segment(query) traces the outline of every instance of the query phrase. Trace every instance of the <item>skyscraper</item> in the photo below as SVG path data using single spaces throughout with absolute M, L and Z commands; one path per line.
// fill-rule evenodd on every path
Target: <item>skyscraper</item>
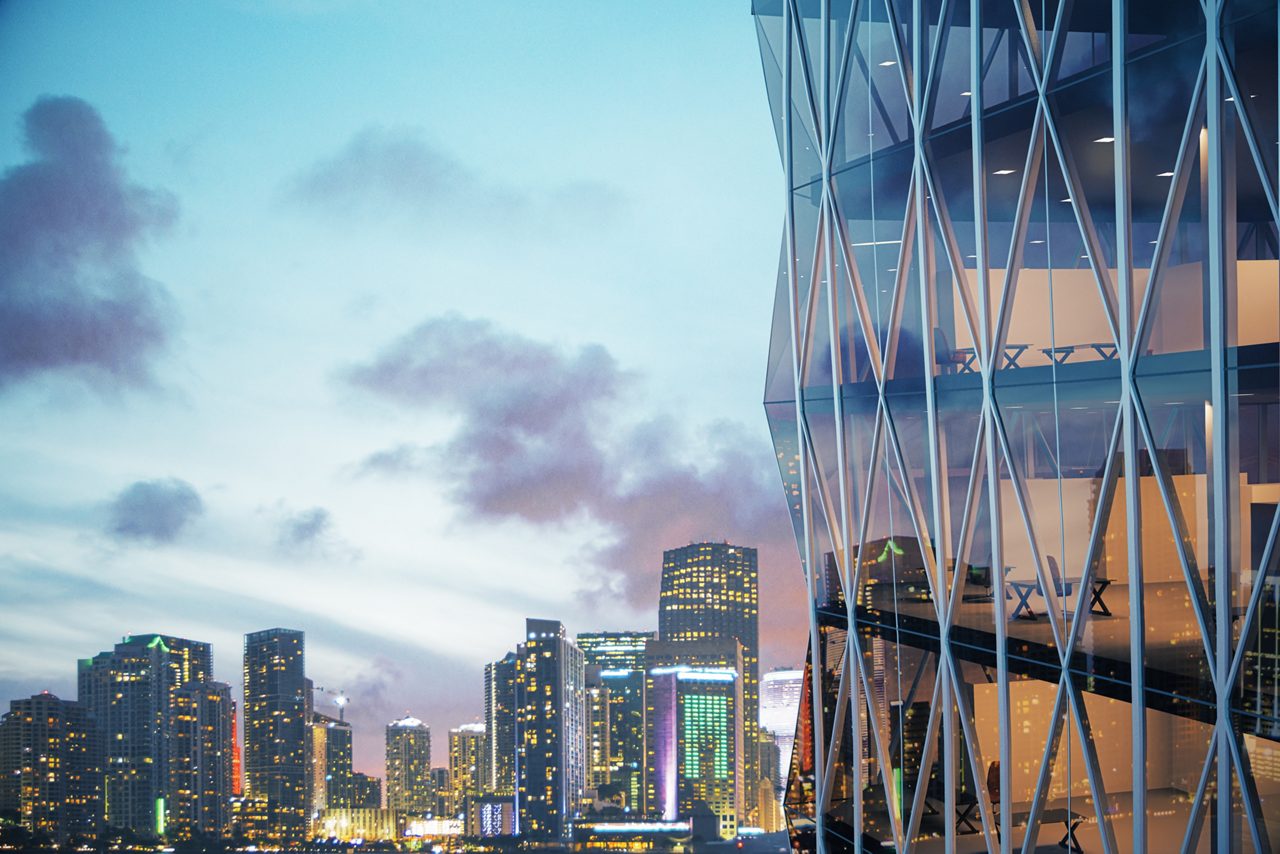
M 740 671 L 733 667 L 700 667 L 677 665 L 650 667 L 647 676 L 647 728 L 649 796 L 652 814 L 668 821 L 692 818 L 700 808 L 708 808 L 716 815 L 720 838 L 732 838 L 744 813 L 742 697 Z
M 353 807 L 353 758 L 352 731 L 350 723 L 313 711 L 311 725 L 311 755 L 310 760 L 311 792 L 311 814 L 327 809 L 348 809 Z
M 624 631 L 578 633 L 576 642 L 583 651 L 585 664 L 599 666 L 601 680 L 608 690 L 609 704 L 609 733 L 610 783 L 626 792 L 626 807 L 636 812 L 644 809 L 645 729 L 644 725 L 645 647 L 647 642 L 657 637 L 653 632 Z
M 515 653 L 509 652 L 500 660 L 485 665 L 484 676 L 484 702 L 485 724 L 487 735 L 484 780 L 487 792 L 499 795 L 511 795 L 515 792 L 517 743 L 516 728 L 516 677 L 517 659 Z
M 807 590 L 808 660 L 788 803 L 799 849 L 837 852 L 857 840 L 865 850 L 1034 850 L 1052 842 L 1089 851 L 1276 851 L 1280 846 L 1277 679 L 1276 606 L 1280 523 L 1280 333 L 1277 169 L 1277 3 L 1126 0 L 1100 4 L 918 4 L 754 2 L 767 101 L 783 163 L 785 215 L 764 398 Z M 823 596 L 821 555 L 831 552 L 842 597 Z M 972 821 L 930 815 L 944 799 Z
M 9 711 L 0 718 L 0 810 L 14 810 L 23 827 L 34 833 L 47 834 L 59 844 L 73 837 L 92 839 L 98 833 L 102 802 L 102 756 L 98 730 L 88 709 L 81 703 L 63 700 L 46 692 L 24 699 L 10 701 Z
M 516 695 L 518 748 L 516 789 L 518 832 L 531 839 L 569 839 L 572 818 L 579 812 L 586 787 L 586 718 L 583 657 L 580 649 L 567 638 L 562 624 L 553 620 L 527 619 L 525 641 L 517 649 Z
M 487 741 L 484 724 L 464 724 L 449 732 L 449 762 L 450 782 L 454 794 L 455 810 L 452 816 L 465 810 L 468 800 L 484 793 L 483 778 Z
M 408 715 L 386 725 L 385 731 L 386 771 L 385 784 L 387 809 L 418 815 L 435 814 L 434 790 L 431 772 L 431 734 L 429 726 L 417 718 Z
M 352 809 L 382 809 L 382 782 L 380 778 L 367 775 L 360 772 L 352 772 Z
M 742 677 L 744 732 L 743 780 L 753 789 L 758 776 L 755 746 L 758 740 L 759 688 L 759 652 L 758 573 L 756 549 L 725 543 L 703 542 L 664 551 L 659 607 L 659 638 L 671 642 L 732 639 L 741 644 L 743 657 Z
M 774 670 L 764 675 L 761 681 L 760 728 L 770 736 L 778 747 L 780 768 L 790 769 L 790 758 L 795 736 L 796 718 L 799 709 L 803 675 L 803 670 Z M 785 771 L 778 783 L 785 782 Z
M 601 678 L 599 666 L 587 664 L 585 668 L 584 675 L 586 713 L 587 767 L 586 787 L 597 792 L 610 784 L 612 762 L 610 738 L 610 705 L 609 688 Z
M 142 834 L 163 834 L 167 819 L 166 812 L 171 795 L 168 765 L 175 693 L 186 684 L 208 682 L 212 671 L 211 649 L 207 643 L 158 634 L 128 636 L 112 650 L 78 662 L 78 690 L 80 701 L 92 712 L 101 735 L 104 752 L 104 797 L 106 826 L 127 829 Z
M 175 691 L 169 717 L 168 791 L 166 828 L 169 838 L 181 840 L 204 837 L 213 839 L 224 838 L 230 835 L 233 761 L 233 718 L 230 686 L 224 682 L 188 682 Z
M 245 797 L 266 802 L 268 842 L 291 843 L 306 837 L 310 803 L 308 767 L 311 711 L 311 690 L 305 675 L 305 639 L 302 631 L 275 628 L 246 634 L 244 648 L 244 745 Z

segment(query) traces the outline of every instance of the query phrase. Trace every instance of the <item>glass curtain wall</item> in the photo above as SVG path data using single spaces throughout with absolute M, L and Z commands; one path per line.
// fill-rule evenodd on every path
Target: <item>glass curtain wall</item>
M 810 596 L 810 647 L 786 808 L 794 840 L 807 850 L 1030 851 L 1057 844 L 1076 851 L 1280 851 L 1280 241 L 1277 4 L 1253 0 L 754 0 L 767 94 L 788 188 L 764 400 Z

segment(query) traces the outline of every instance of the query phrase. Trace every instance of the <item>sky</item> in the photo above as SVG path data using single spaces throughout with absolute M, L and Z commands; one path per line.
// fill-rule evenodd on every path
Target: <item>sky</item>
M 562 619 L 570 632 L 654 627 L 662 548 L 719 539 L 760 548 L 763 668 L 804 661 L 803 583 L 761 403 L 784 195 L 752 19 L 746 0 L 683 2 L 244 2 L 91 4 L 21 0 L 0 5 L 0 705 L 43 689 L 74 697 L 75 663 L 134 633 L 159 632 L 213 642 L 215 676 L 239 689 L 243 633 L 279 625 L 306 631 L 308 674 L 318 686 L 350 695 L 357 768 L 380 774 L 382 725 L 410 711 L 439 733 L 481 717 L 482 666 L 518 643 L 526 616 Z

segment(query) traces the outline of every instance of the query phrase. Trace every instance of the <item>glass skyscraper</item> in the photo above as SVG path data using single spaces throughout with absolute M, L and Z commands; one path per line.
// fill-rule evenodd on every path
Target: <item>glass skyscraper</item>
M 431 774 L 431 733 L 428 725 L 415 717 L 407 716 L 385 725 L 385 780 L 387 808 L 420 816 L 436 813 L 435 790 Z
M 601 680 L 608 690 L 609 710 L 609 782 L 625 794 L 627 808 L 636 811 L 643 809 L 644 799 L 645 735 L 644 717 L 645 707 L 645 650 L 647 642 L 657 638 L 653 632 L 626 631 L 610 632 L 580 632 L 575 638 L 583 653 L 586 664 L 599 666 Z
M 312 705 L 310 685 L 305 676 L 305 639 L 302 631 L 275 628 L 247 634 L 244 645 L 244 746 L 243 761 L 246 797 L 265 804 L 269 842 L 291 843 L 306 837 L 310 805 L 309 746 Z
M 484 665 L 484 709 L 487 737 L 485 747 L 485 770 L 481 778 L 489 794 L 513 795 L 516 785 L 516 766 L 515 761 L 517 749 L 516 722 L 516 653 L 508 652 L 501 660 Z
M 1030 850 L 1055 843 L 1090 851 L 1274 851 L 1280 843 L 1280 737 L 1277 733 L 1277 533 L 1280 528 L 1280 172 L 1276 3 L 1250 0 L 1114 0 L 1110 3 L 925 0 L 754 0 L 768 99 L 786 178 L 784 230 L 764 399 L 809 590 L 809 660 L 787 810 L 799 844 L 822 850 Z
M 102 801 L 102 754 L 100 732 L 89 709 L 83 703 L 63 700 L 45 691 L 26 699 L 11 700 L 9 711 L 0 718 L 0 810 L 10 811 L 18 824 L 33 833 L 47 835 L 53 842 L 61 844 L 77 838 L 83 843 L 96 837 L 100 828 Z

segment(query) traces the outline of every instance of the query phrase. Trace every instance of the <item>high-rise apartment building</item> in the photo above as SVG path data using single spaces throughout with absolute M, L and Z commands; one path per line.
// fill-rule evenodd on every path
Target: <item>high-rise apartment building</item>
M 754 2 L 766 91 L 785 174 L 785 222 L 764 398 L 806 581 L 810 645 L 789 803 L 799 849 L 1034 851 L 1055 843 L 1081 851 L 1275 851 L 1280 845 L 1276 617 L 1280 491 L 1280 262 L 1277 128 L 1277 3 L 1246 0 L 1118 0 L 1107 4 Z M 834 555 L 836 596 L 824 595 L 822 554 Z M 933 814 L 942 802 L 971 821 Z
M 733 667 L 703 667 L 676 665 L 651 667 L 647 674 L 647 731 L 649 798 L 653 815 L 667 821 L 692 818 L 700 808 L 708 808 L 715 814 L 720 838 L 733 838 L 744 813 L 746 788 L 743 784 L 743 744 L 742 693 L 740 670 Z
M 435 814 L 436 808 L 431 770 L 431 734 L 429 726 L 418 718 L 407 716 L 387 724 L 385 731 L 385 784 L 387 809 L 417 815 Z
M 600 667 L 600 679 L 608 690 L 609 708 L 609 782 L 625 794 L 625 806 L 634 811 L 642 811 L 644 806 L 644 774 L 645 762 L 644 723 L 645 649 L 646 643 L 657 638 L 654 632 L 622 631 L 578 633 L 576 641 L 583 652 L 585 664 Z
M 46 835 L 60 845 L 74 838 L 86 841 L 95 838 L 99 830 L 102 806 L 102 755 L 99 731 L 88 708 L 79 702 L 66 701 L 46 692 L 29 698 L 10 701 L 10 711 L 0 717 L 0 810 L 12 810 L 23 827 L 35 834 Z
M 175 690 L 169 714 L 168 785 L 166 832 L 169 838 L 180 841 L 195 838 L 218 839 L 229 837 L 231 829 L 231 812 L 233 761 L 233 720 L 231 688 L 227 683 L 192 681 Z
M 586 717 L 583 656 L 581 650 L 566 636 L 563 624 L 552 620 L 528 619 L 525 640 L 517 649 L 516 693 L 517 747 L 516 790 L 518 833 L 533 839 L 569 839 L 572 820 L 580 810 L 586 787 Z
M 484 725 L 473 723 L 459 726 L 449 732 L 449 761 L 450 779 L 455 798 L 457 811 L 464 812 L 469 799 L 477 797 L 485 793 L 484 773 L 487 750 L 487 733 Z
M 147 835 L 162 835 L 167 821 L 167 805 L 171 798 L 169 764 L 175 692 L 187 685 L 211 680 L 212 658 L 209 644 L 166 635 L 146 634 L 126 637 L 112 649 L 78 663 L 78 693 L 80 702 L 91 711 L 98 726 L 104 750 L 104 825 Z
M 244 750 L 245 794 L 248 799 L 265 802 L 268 842 L 289 843 L 306 838 L 310 809 L 309 746 L 311 714 L 311 688 L 305 674 L 305 639 L 302 631 L 275 628 L 247 634 L 244 645 Z
M 516 726 L 516 675 L 517 661 L 515 653 L 509 652 L 500 660 L 485 665 L 484 674 L 484 709 L 487 738 L 483 784 L 488 793 L 511 796 L 515 792 L 517 743 Z
M 587 749 L 586 754 L 587 769 L 586 784 L 588 789 L 597 792 L 610 784 L 612 761 L 610 739 L 610 689 L 601 677 L 599 666 L 587 664 L 584 671 L 586 730 Z
M 755 753 L 758 736 L 759 687 L 759 619 L 757 550 L 727 543 L 702 542 L 664 551 L 659 606 L 659 638 L 666 642 L 677 642 L 732 639 L 741 644 L 743 657 L 742 679 L 744 728 L 743 781 L 752 788 L 759 776 Z
M 361 772 L 352 772 L 352 808 L 359 809 L 377 810 L 382 808 L 382 779 L 367 775 Z
M 313 712 L 311 723 L 310 753 L 311 801 L 311 815 L 326 809 L 349 809 L 354 807 L 353 755 L 352 732 L 351 725 L 344 720 Z

